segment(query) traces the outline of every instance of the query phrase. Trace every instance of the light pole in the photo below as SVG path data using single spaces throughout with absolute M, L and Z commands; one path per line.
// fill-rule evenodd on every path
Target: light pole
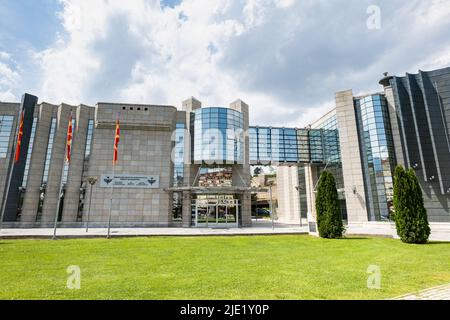
M 90 185 L 90 192 L 89 199 L 88 212 L 86 226 L 86 232 L 90 231 L 89 230 L 89 223 L 91 207 L 92 195 L 93 187 L 97 181 L 99 179 L 96 177 L 89 177 L 88 180 L 87 180 Z
M 273 207 L 272 190 L 273 182 L 271 182 L 268 184 L 269 188 L 269 192 L 270 204 L 270 208 L 272 224 L 272 228 L 273 230 L 275 229 L 274 224 L 274 216 Z
M 299 198 L 299 207 L 300 223 L 300 227 L 302 227 L 302 211 L 301 196 L 301 192 L 302 188 L 299 186 L 297 186 L 295 187 L 298 192 Z

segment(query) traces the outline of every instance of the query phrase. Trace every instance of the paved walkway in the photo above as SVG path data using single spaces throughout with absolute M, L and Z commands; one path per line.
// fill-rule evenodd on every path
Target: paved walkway
M 395 298 L 394 300 L 450 300 L 450 284 L 446 284 L 448 285 L 444 285 L 424 290 L 414 293 Z
M 215 229 L 207 228 L 112 228 L 111 233 L 112 237 L 125 237 L 148 236 L 226 236 L 249 235 L 271 235 L 294 234 L 307 234 L 308 230 L 306 226 L 302 227 L 293 225 L 275 224 L 274 230 L 270 222 L 257 221 L 259 222 L 253 222 L 253 227 L 245 228 Z M 0 239 L 47 239 L 52 237 L 53 233 L 53 229 L 4 229 L 0 231 Z M 106 237 L 107 233 L 107 228 L 91 228 L 87 234 L 85 228 L 62 228 L 57 230 L 57 238 L 95 238 Z

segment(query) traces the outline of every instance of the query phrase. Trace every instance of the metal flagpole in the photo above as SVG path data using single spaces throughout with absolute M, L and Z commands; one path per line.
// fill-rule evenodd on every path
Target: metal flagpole
M 14 159 L 17 147 L 18 134 L 20 129 L 20 124 L 22 112 L 24 112 L 25 111 L 21 108 L 19 111 L 19 113 L 16 124 L 16 130 L 13 148 L 10 158 L 9 168 L 8 175 L 8 179 L 4 189 L 3 199 L 2 204 L 0 220 L 0 231 L 2 230 L 3 226 L 3 222 L 6 209 L 7 196 L 9 192 L 11 182 L 13 173 L 14 165 Z
M 110 195 L 110 209 L 108 223 L 108 228 L 107 239 L 111 239 L 111 228 L 112 212 L 113 198 L 113 194 L 115 182 L 115 168 L 117 160 L 118 154 L 118 144 L 120 140 L 120 124 L 119 122 L 120 114 L 118 114 L 116 120 L 114 143 L 113 165 L 112 181 L 112 185 Z
M 90 185 L 90 190 L 89 203 L 87 219 L 86 226 L 86 232 L 90 231 L 89 230 L 89 223 L 90 217 L 91 203 L 92 193 L 93 185 Z
M 62 166 L 61 177 L 61 181 L 59 189 L 58 200 L 57 209 L 55 214 L 54 225 L 54 230 L 52 240 L 56 240 L 57 225 L 58 221 L 59 213 L 61 204 L 61 200 L 63 191 L 63 184 L 64 186 L 63 179 L 65 166 L 67 162 L 65 159 Z M 67 150 L 67 145 L 66 148 Z
M 113 199 L 113 195 L 115 180 L 115 162 L 113 165 L 112 181 L 112 185 L 110 195 L 110 207 L 108 225 L 108 230 L 107 239 L 110 239 L 111 224 L 112 212 Z
M 272 184 L 269 184 L 269 190 L 270 204 L 270 208 L 272 224 L 272 228 L 273 230 L 275 229 L 274 222 L 274 217 L 273 206 L 272 189 Z
M 88 211 L 86 227 L 86 232 L 90 231 L 89 230 L 90 213 L 91 211 L 92 193 L 94 184 L 97 182 L 97 178 L 93 177 L 90 177 L 88 180 L 89 186 L 90 184 L 90 189 L 89 202 Z

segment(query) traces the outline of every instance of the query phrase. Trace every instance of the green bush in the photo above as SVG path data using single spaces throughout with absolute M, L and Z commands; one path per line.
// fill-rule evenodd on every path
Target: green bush
M 415 173 L 413 169 L 406 170 L 401 166 L 397 166 L 394 176 L 394 193 L 393 202 L 395 211 L 394 218 L 396 225 L 397 233 L 403 242 L 408 243 L 422 244 L 427 242 L 430 234 L 430 229 L 426 210 L 424 206 L 423 195 Z
M 316 204 L 317 220 L 318 229 L 320 237 L 325 238 L 339 238 L 343 236 L 344 228 L 342 221 L 341 213 L 335 179 L 331 172 L 325 170 L 321 175 L 319 184 L 317 190 Z

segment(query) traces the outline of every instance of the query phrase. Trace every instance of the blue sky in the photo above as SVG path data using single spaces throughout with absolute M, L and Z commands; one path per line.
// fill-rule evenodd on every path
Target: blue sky
M 19 101 L 23 92 L 29 92 L 50 103 L 91 104 L 101 101 L 180 105 L 183 99 L 194 95 L 206 105 L 226 105 L 240 97 L 251 106 L 251 122 L 262 125 L 304 126 L 334 106 L 334 92 L 352 88 L 356 95 L 381 90 L 378 81 L 384 71 L 399 75 L 436 68 L 450 66 L 450 0 L 334 0 L 163 0 L 88 0 L 0 0 L 0 101 Z
M 56 0 L 0 0 L 0 50 L 4 51 L 8 50 L 20 53 L 21 48 L 27 48 L 27 46 L 31 46 L 36 49 L 41 50 L 50 45 L 55 41 L 55 33 L 62 30 L 57 13 L 62 9 L 62 5 Z

